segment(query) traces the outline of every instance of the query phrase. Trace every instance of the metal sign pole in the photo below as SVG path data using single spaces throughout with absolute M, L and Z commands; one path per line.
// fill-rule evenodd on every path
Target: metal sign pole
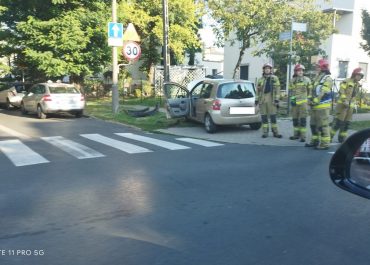
M 114 114 L 118 113 L 119 106 L 118 85 L 118 69 L 119 71 L 118 64 L 118 58 L 117 47 L 113 45 L 112 50 L 112 110 Z M 116 0 L 112 0 L 112 20 L 113 22 L 117 22 L 117 18 L 116 7 L 117 5 Z
M 163 41 L 164 45 L 163 52 L 164 74 L 164 80 L 165 82 L 169 81 L 169 64 L 170 64 L 169 60 L 168 37 L 169 30 L 168 13 L 168 7 L 167 0 L 162 0 L 163 12 Z

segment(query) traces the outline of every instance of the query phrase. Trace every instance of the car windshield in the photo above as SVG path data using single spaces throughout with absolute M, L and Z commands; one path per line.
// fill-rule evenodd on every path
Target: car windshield
M 59 86 L 52 86 L 54 87 L 49 87 L 50 93 L 53 94 L 66 94 L 64 93 L 73 94 L 78 94 L 79 92 L 75 87 Z
M 238 99 L 247 98 L 253 98 L 255 95 L 253 85 L 252 83 L 246 83 L 241 82 L 237 83 L 227 83 L 220 85 L 217 95 L 218 98 Z

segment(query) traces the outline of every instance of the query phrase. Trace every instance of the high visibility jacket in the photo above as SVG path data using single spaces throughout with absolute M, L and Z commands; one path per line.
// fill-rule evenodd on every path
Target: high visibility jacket
M 304 77 L 295 77 L 291 80 L 289 88 L 290 90 L 291 100 L 293 100 L 293 97 L 296 105 L 300 105 L 304 103 L 307 103 L 307 99 L 308 97 L 311 93 L 312 87 L 311 81 L 308 77 L 302 76 Z
M 326 75 L 325 73 L 321 73 L 314 79 L 313 83 L 312 92 L 312 108 L 315 109 L 328 109 L 331 107 L 332 97 L 332 93 L 331 88 L 332 90 L 333 81 L 330 75 Z
M 359 95 L 360 85 L 360 84 L 351 78 L 348 78 L 341 82 L 340 86 L 338 104 L 343 104 L 347 106 L 354 107 L 357 101 L 356 97 Z
M 257 96 L 256 100 L 260 101 L 262 104 L 265 100 L 265 94 L 272 93 L 272 99 L 275 100 L 279 100 L 280 98 L 280 83 L 278 77 L 274 75 L 265 75 L 257 81 Z M 267 88 L 271 88 L 268 91 Z

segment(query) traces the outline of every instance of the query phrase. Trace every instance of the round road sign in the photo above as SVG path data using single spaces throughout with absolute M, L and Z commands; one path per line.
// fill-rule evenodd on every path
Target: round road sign
M 131 60 L 136 60 L 140 57 L 141 53 L 141 49 L 139 44 L 135 42 L 131 41 L 124 43 L 123 50 L 123 55 L 124 55 L 126 59 Z

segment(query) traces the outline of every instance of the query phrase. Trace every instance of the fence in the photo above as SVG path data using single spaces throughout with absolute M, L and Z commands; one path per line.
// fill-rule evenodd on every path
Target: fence
M 203 67 L 175 66 L 171 66 L 169 70 L 169 78 L 171 82 L 175 82 L 180 84 L 184 86 L 187 86 L 191 81 L 199 79 L 204 78 L 206 74 L 206 69 Z M 163 96 L 162 88 L 164 77 L 164 70 L 162 66 L 159 66 L 155 68 L 154 80 L 154 83 L 155 95 Z

